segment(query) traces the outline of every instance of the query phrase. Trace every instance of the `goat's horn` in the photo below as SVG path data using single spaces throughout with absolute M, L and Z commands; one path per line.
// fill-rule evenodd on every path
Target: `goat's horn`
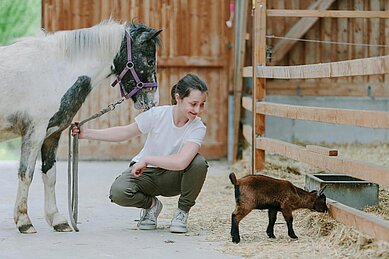
M 323 194 L 324 191 L 327 187 L 327 185 L 325 185 L 319 190 L 318 195 L 319 197 L 322 193 Z

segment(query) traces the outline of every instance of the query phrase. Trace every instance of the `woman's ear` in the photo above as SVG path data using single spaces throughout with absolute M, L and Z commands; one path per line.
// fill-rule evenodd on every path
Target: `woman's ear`
M 177 103 L 178 103 L 181 99 L 178 93 L 175 93 L 175 99 Z

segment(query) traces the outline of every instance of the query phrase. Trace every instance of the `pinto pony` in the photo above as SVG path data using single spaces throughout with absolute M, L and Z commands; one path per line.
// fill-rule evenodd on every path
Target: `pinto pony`
M 69 31 L 62 31 L 24 39 L 8 46 L 0 47 L 0 142 L 22 136 L 20 163 L 18 171 L 18 189 L 14 213 L 14 222 L 21 233 L 36 233 L 28 214 L 27 204 L 29 188 L 32 180 L 37 157 L 41 154 L 45 201 L 45 219 L 57 232 L 68 232 L 72 230 L 67 221 L 58 211 L 55 194 L 56 172 L 56 154 L 61 132 L 68 127 L 87 96 L 96 85 L 108 85 L 112 82 L 111 75 L 117 76 L 115 82 L 119 85 L 122 95 L 133 100 L 135 109 L 144 110 L 157 105 L 158 99 L 156 72 L 156 48 L 159 43 L 159 34 L 162 30 L 156 30 L 141 24 L 128 23 L 120 24 L 110 20 L 89 28 Z

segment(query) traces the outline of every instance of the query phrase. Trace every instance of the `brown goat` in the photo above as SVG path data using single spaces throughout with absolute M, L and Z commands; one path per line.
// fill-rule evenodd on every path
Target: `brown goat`
M 321 189 L 319 192 L 315 191 L 308 192 L 295 186 L 290 181 L 276 179 L 262 175 L 248 175 L 238 180 L 233 172 L 229 177 L 235 189 L 235 196 L 236 206 L 231 219 L 231 232 L 232 242 L 236 243 L 240 243 L 239 226 L 240 221 L 254 209 L 268 209 L 268 213 L 269 221 L 266 232 L 269 238 L 275 238 L 274 231 L 274 227 L 278 211 L 281 211 L 287 224 L 289 238 L 298 238 L 294 232 L 292 224 L 293 220 L 292 211 L 297 209 L 306 208 L 320 212 L 325 212 L 329 209 L 326 204 L 326 197 L 323 193 L 324 189 Z

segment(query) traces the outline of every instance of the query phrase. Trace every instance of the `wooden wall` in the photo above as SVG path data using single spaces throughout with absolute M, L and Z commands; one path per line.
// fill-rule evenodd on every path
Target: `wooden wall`
M 208 159 L 226 157 L 227 151 L 227 125 L 228 93 L 232 76 L 232 63 L 233 51 L 231 47 L 233 31 L 225 26 L 225 22 L 229 17 L 229 0 L 218 0 L 212 1 L 202 0 L 104 0 L 42 0 L 42 26 L 48 31 L 66 30 L 89 27 L 111 17 L 116 20 L 123 21 L 133 20 L 157 28 L 161 28 L 162 47 L 158 53 L 158 79 L 160 90 L 160 104 L 169 104 L 170 87 L 188 72 L 196 73 L 205 80 L 209 87 L 209 94 L 206 105 L 207 111 L 201 116 L 207 127 L 207 135 L 201 151 Z M 127 159 L 137 153 L 142 146 L 144 138 L 138 138 L 125 143 L 107 143 L 95 141 L 80 141 L 80 159 Z M 85 119 L 119 98 L 119 90 L 109 86 L 94 89 L 76 118 Z M 137 113 L 132 106 L 132 102 L 124 103 L 119 108 L 88 124 L 89 127 L 99 128 L 131 123 Z M 60 158 L 67 158 L 67 133 L 62 137 L 59 153 Z
M 389 88 L 384 86 L 389 83 L 389 75 L 379 75 L 381 76 L 347 77 L 335 79 L 305 80 L 289 80 L 285 81 L 279 80 L 268 80 L 267 87 L 267 94 L 315 96 L 384 96 L 389 97 Z M 347 18 L 320 18 L 301 39 L 309 39 L 338 42 L 348 42 L 379 45 L 389 45 L 389 19 Z M 296 65 L 331 62 L 359 58 L 371 57 L 389 54 L 389 48 L 377 47 L 353 46 L 319 43 L 297 42 L 277 65 Z M 389 0 L 335 0 L 328 9 L 335 10 L 385 11 L 389 11 Z M 267 24 L 267 35 L 285 36 L 300 18 L 292 17 L 268 17 Z M 286 1 L 268 0 L 267 9 L 308 9 L 311 4 L 318 1 L 312 0 L 290 0 Z M 281 40 L 268 38 L 267 45 L 273 47 Z

